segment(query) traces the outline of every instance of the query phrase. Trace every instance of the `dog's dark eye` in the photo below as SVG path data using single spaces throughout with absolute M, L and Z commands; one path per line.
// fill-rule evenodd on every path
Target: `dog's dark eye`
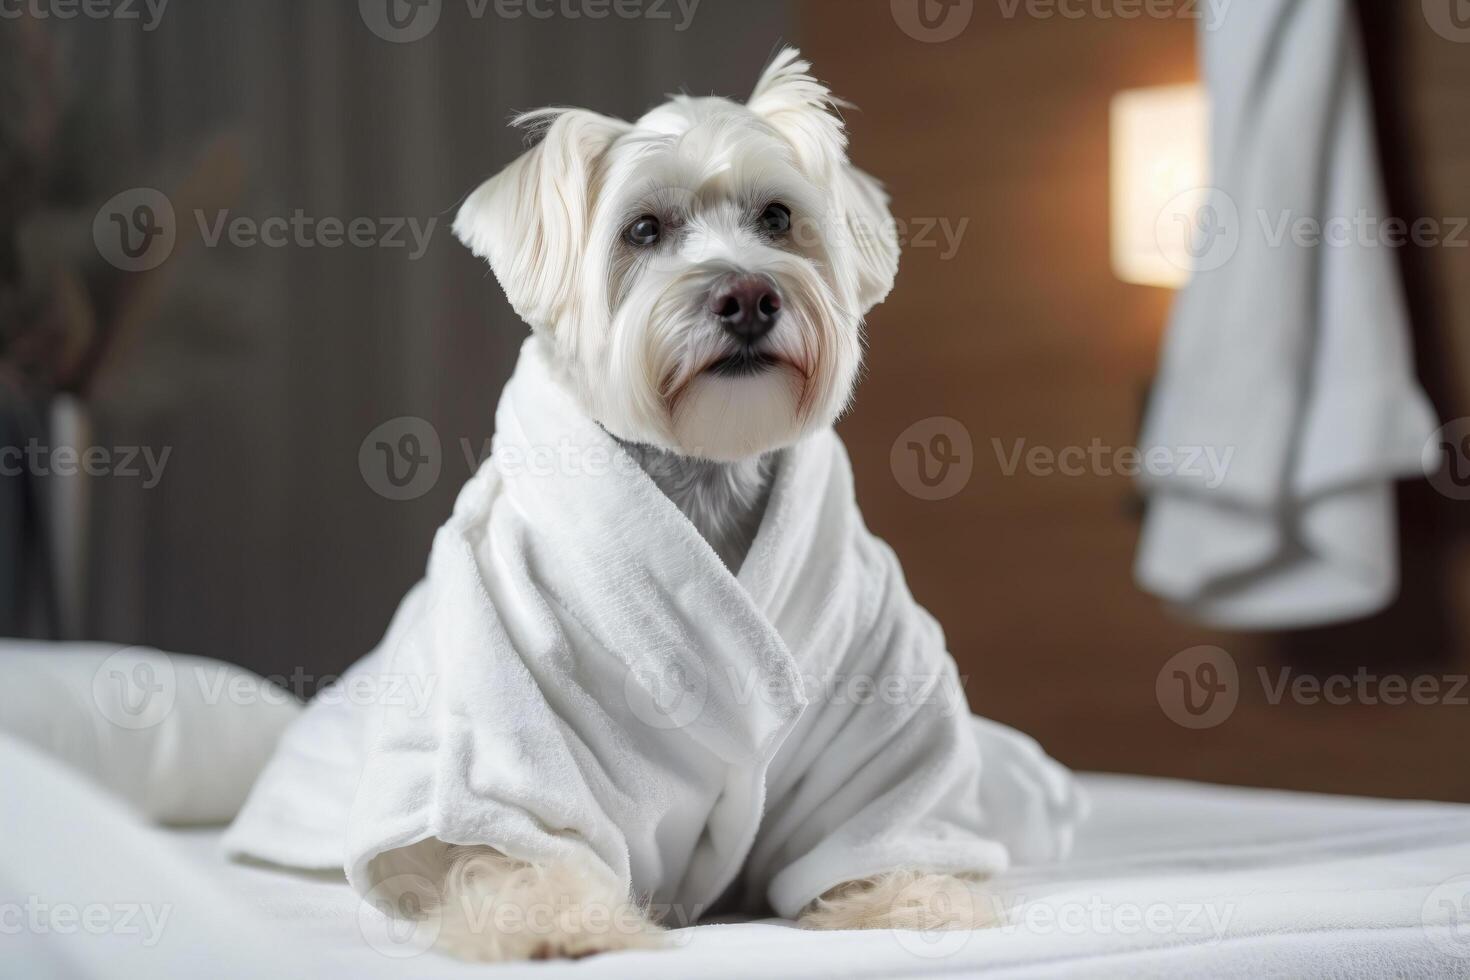
M 782 203 L 772 203 L 765 209 L 760 218 L 761 225 L 766 232 L 773 235 L 783 235 L 791 231 L 792 219 L 792 211 Z
M 629 244 L 640 247 L 646 247 L 656 244 L 661 238 L 661 224 L 658 218 L 651 215 L 644 215 L 630 224 L 625 232 L 625 239 Z

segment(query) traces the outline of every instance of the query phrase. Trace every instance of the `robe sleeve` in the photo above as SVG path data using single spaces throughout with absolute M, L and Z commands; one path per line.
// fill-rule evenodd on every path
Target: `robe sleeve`
M 844 627 L 828 622 L 835 642 L 847 644 L 846 655 L 832 658 L 838 667 L 804 677 L 810 706 L 791 742 L 794 754 L 782 787 L 776 787 L 751 861 L 751 882 L 780 916 L 794 917 L 811 901 L 838 884 L 899 869 L 951 873 L 1000 874 L 1015 861 L 1035 862 L 1056 859 L 1066 851 L 1083 806 L 1070 774 L 1041 751 L 1034 741 L 1006 727 L 974 717 L 939 625 L 909 594 L 897 559 L 885 544 L 863 531 L 853 542 L 845 585 L 860 600 L 848 607 L 867 613 Z

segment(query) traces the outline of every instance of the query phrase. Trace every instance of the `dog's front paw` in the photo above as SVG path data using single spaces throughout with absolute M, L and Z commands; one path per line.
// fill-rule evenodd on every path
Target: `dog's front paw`
M 827 930 L 890 929 L 922 931 L 983 929 L 997 924 L 996 908 L 991 898 L 977 887 L 977 878 L 907 871 L 897 871 L 839 885 L 812 902 L 799 916 L 798 924 L 804 928 Z
M 565 865 L 538 866 L 512 860 L 494 851 L 475 847 L 456 856 L 445 879 L 438 924 L 437 949 L 462 959 L 487 962 L 582 958 L 602 953 L 660 947 L 662 929 L 614 883 L 597 875 Z

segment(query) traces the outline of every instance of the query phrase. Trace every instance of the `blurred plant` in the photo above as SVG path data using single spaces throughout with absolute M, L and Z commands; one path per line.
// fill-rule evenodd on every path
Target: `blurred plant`
M 64 86 L 74 77 L 57 31 L 27 13 L 6 20 L 0 33 L 0 299 L 0 448 L 37 441 L 53 446 L 87 447 L 93 438 L 91 403 L 101 383 L 116 371 L 145 333 L 166 327 L 163 309 L 180 249 L 156 269 L 126 273 L 104 262 L 92 238 L 94 177 L 116 180 L 121 169 L 112 156 L 100 153 L 96 122 L 84 113 L 93 104 L 70 98 Z M 0 478 L 0 525 L 17 529 L 0 553 L 0 634 L 75 637 L 85 629 L 85 580 L 88 561 L 91 495 L 88 480 L 20 473 Z M 173 200 L 188 207 L 228 206 L 244 182 L 237 138 L 228 134 L 207 143 L 179 185 Z M 175 346 L 204 347 L 219 355 L 226 328 L 213 318 L 175 317 Z
M 53 34 L 32 16 L 8 21 L 0 39 L 0 183 L 0 383 L 33 397 L 65 392 L 86 400 L 143 332 L 156 324 L 170 270 L 182 247 L 158 269 L 124 274 L 103 262 L 93 246 L 90 230 L 97 202 L 90 202 L 87 171 L 96 161 L 74 147 L 93 145 L 91 139 L 67 139 L 78 123 L 68 111 L 66 59 Z M 173 197 L 184 208 L 228 207 L 244 184 L 239 138 L 228 132 L 207 142 L 188 168 L 167 168 L 185 175 Z M 209 343 L 212 324 L 191 324 L 189 340 Z
M 0 382 L 19 388 L 50 390 L 75 369 L 88 345 L 92 327 L 77 279 L 59 270 L 38 270 L 28 260 L 22 245 L 22 228 L 40 209 L 61 123 L 56 47 L 49 35 L 30 17 L 8 22 L 6 31 L 0 33 L 0 101 L 7 109 L 0 117 Z

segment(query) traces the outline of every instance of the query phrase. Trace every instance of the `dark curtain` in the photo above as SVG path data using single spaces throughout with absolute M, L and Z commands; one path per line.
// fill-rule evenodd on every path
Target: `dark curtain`
M 786 2 L 703 0 L 686 26 L 679 3 L 649 1 L 640 18 L 500 17 L 494 5 L 445 0 L 436 29 L 413 43 L 390 43 L 367 28 L 360 3 L 213 0 L 206 4 L 171 3 L 153 31 L 137 23 L 77 20 L 47 24 L 64 59 L 58 78 L 68 121 L 65 161 L 51 167 L 48 242 L 86 267 L 102 318 L 123 319 L 128 328 L 104 355 L 86 395 L 99 445 L 169 452 L 159 480 L 113 474 L 93 482 L 84 632 L 90 637 L 221 657 L 266 673 L 306 672 L 306 685 L 344 667 L 376 643 L 399 598 L 422 572 L 432 536 L 492 432 L 492 411 L 526 329 L 511 313 L 488 270 L 451 237 L 448 224 L 462 195 L 520 153 L 523 137 L 505 126 L 512 111 L 550 104 L 582 105 L 613 114 L 636 115 L 676 89 L 744 96 L 778 43 L 790 37 Z M 136 186 L 160 189 L 173 203 L 178 238 L 166 263 L 149 273 L 124 273 L 98 262 L 91 227 L 101 203 Z M 425 419 L 440 438 L 440 477 L 423 495 L 397 501 L 376 491 L 358 463 L 363 442 L 380 424 L 405 415 Z M 206 240 L 223 217 L 372 218 L 379 239 L 399 224 L 404 247 L 241 246 Z M 407 221 L 437 221 L 419 258 Z

